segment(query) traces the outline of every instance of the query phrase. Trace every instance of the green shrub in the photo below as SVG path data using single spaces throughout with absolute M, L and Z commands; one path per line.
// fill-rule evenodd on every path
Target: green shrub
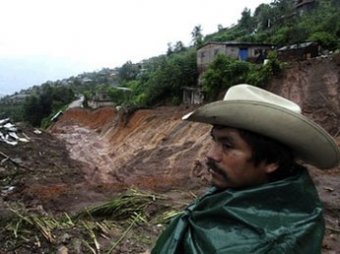
M 218 55 L 214 61 L 211 64 L 208 69 L 205 73 L 203 77 L 203 81 L 202 88 L 205 94 L 208 101 L 215 100 L 220 92 L 227 89 L 231 86 L 239 83 L 243 83 L 247 80 L 247 76 L 249 71 L 251 67 L 250 63 L 243 61 L 236 60 L 228 57 L 224 55 Z
M 268 62 L 263 65 L 259 65 L 233 59 L 227 57 L 223 55 L 218 55 L 217 57 L 209 67 L 203 77 L 203 85 L 202 87 L 208 101 L 216 99 L 219 93 L 226 90 L 230 87 L 237 84 L 244 83 L 248 83 L 257 86 L 263 87 L 270 79 L 272 77 L 280 74 L 282 70 L 282 65 L 279 61 L 275 52 L 270 52 L 268 55 Z
M 337 47 L 337 38 L 333 35 L 329 33 L 321 31 L 311 34 L 308 40 L 317 42 L 320 44 L 322 48 L 331 50 L 335 50 Z

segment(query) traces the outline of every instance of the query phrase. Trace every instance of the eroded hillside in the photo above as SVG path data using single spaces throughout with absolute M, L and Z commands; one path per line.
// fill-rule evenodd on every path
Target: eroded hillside
M 334 136 L 339 136 L 340 132 L 340 53 L 326 58 L 313 58 L 305 61 L 290 63 L 286 66 L 287 70 L 280 77 L 273 80 L 267 88 L 274 92 L 292 100 L 297 103 L 302 107 L 303 114 L 313 119 Z
M 87 163 L 86 176 L 88 180 L 104 182 L 118 182 L 130 185 L 144 186 L 147 182 L 153 188 L 170 188 L 174 184 L 179 186 L 199 183 L 192 176 L 201 174 L 200 168 L 209 144 L 209 126 L 202 124 L 186 122 L 181 120 L 182 116 L 194 108 L 176 107 L 160 107 L 153 109 L 144 109 L 129 114 L 118 112 L 113 108 L 102 108 L 94 111 L 86 110 L 79 108 L 68 110 L 63 116 L 50 130 L 52 134 L 65 142 L 72 158 Z M 302 106 L 303 113 L 312 118 L 337 138 L 340 132 L 339 121 L 340 117 L 340 79 L 340 69 L 335 60 L 330 57 L 316 59 L 290 64 L 282 76 L 272 82 L 267 88 L 296 102 Z
M 0 219 L 8 219 L 8 203 L 21 201 L 25 205 L 25 209 L 39 214 L 81 211 L 92 205 L 104 202 L 131 187 L 166 195 L 149 206 L 147 213 L 150 219 L 165 208 L 176 210 L 180 209 L 190 202 L 195 196 L 205 191 L 207 170 L 204 161 L 210 142 L 209 125 L 182 121 L 181 117 L 195 108 L 182 106 L 179 107 L 162 107 L 126 112 L 107 107 L 94 110 L 75 108 L 66 111 L 62 116 L 48 131 L 38 135 L 32 130 L 24 126 L 20 130 L 28 135 L 30 142 L 13 147 L 1 144 L 1 159 L 0 172 L 7 186 L 0 200 Z M 273 81 L 267 88 L 300 104 L 304 114 L 312 118 L 330 132 L 340 145 L 340 67 L 333 58 L 329 57 L 290 64 L 282 75 Z M 323 245 L 323 254 L 333 254 L 340 250 L 340 223 L 340 167 L 323 171 L 307 165 L 316 185 L 326 211 L 325 215 L 327 230 Z M 18 234 L 17 228 L 2 228 L 0 241 L 7 243 L 0 247 L 9 253 L 39 253 L 45 251 L 55 251 L 57 247 L 64 247 L 72 253 L 78 253 L 77 241 L 86 237 L 73 225 L 66 234 L 59 230 L 53 230 L 54 237 L 47 235 L 22 239 L 10 237 L 7 233 Z M 127 238 L 122 239 L 113 253 L 140 253 L 150 247 L 162 228 L 156 223 L 146 223 L 134 228 Z M 125 228 L 113 227 L 109 230 L 95 224 L 101 249 L 109 249 L 113 238 L 117 241 L 125 234 Z M 82 249 L 89 248 L 82 242 Z
M 181 121 L 182 116 L 194 108 L 176 107 L 159 107 L 161 108 L 139 110 L 128 116 L 111 108 L 104 108 L 93 111 L 78 108 L 67 111 L 57 124 L 51 129 L 51 133 L 65 142 L 72 158 L 86 163 L 86 179 L 91 182 L 116 183 L 122 186 L 134 186 L 161 191 L 166 191 L 180 188 L 188 190 L 199 189 L 204 189 L 205 175 L 204 155 L 208 149 L 210 141 L 209 126 L 202 124 Z M 309 60 L 303 62 L 291 63 L 281 77 L 274 80 L 267 88 L 296 102 L 302 106 L 303 114 L 312 118 L 326 129 L 339 141 L 340 127 L 339 123 L 340 115 L 340 69 L 335 60 L 330 57 Z M 340 207 L 340 191 L 339 168 L 323 171 L 309 167 L 327 211 L 326 219 L 329 231 L 325 240 L 325 249 L 340 248 L 334 239 L 334 232 L 338 232 L 340 226 L 338 220 Z
M 162 107 L 150 110 L 139 110 L 128 116 L 124 115 L 112 108 L 104 108 L 93 111 L 74 109 L 67 111 L 51 130 L 54 135 L 65 141 L 72 158 L 87 163 L 86 176 L 89 181 L 109 183 L 117 182 L 124 185 L 135 186 L 160 190 L 166 190 L 170 188 L 193 187 L 200 184 L 199 178 L 192 176 L 201 176 L 203 168 L 201 160 L 209 142 L 209 126 L 195 123 L 189 123 L 181 120 L 182 115 L 192 110 L 180 107 Z

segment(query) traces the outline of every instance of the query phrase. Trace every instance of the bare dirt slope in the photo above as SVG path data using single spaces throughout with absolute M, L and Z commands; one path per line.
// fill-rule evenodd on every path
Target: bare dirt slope
M 205 176 L 204 155 L 209 148 L 210 141 L 209 126 L 204 124 L 183 122 L 180 117 L 194 109 L 182 106 L 139 110 L 130 114 L 124 114 L 112 108 L 103 108 L 96 110 L 88 110 L 77 108 L 67 110 L 57 123 L 41 135 L 37 135 L 27 129 L 28 135 L 33 139 L 30 143 L 14 147 L 0 144 L 1 151 L 20 163 L 16 165 L 9 161 L 1 164 L 0 171 L 10 185 L 16 186 L 15 191 L 4 194 L 3 201 L 20 200 L 33 209 L 40 208 L 51 212 L 77 211 L 89 205 L 102 202 L 132 186 L 145 190 L 171 195 L 173 201 L 181 201 L 183 205 L 189 202 L 193 195 L 202 193 L 206 189 Z M 303 113 L 312 118 L 329 131 L 340 142 L 339 116 L 340 112 L 340 68 L 332 58 L 317 59 L 291 64 L 280 78 L 273 81 L 267 88 L 302 105 Z M 340 167 L 324 171 L 308 166 L 326 208 L 327 233 L 324 242 L 323 253 L 335 253 L 340 252 L 339 236 L 340 228 L 339 222 L 340 214 Z M 151 245 L 152 240 L 146 244 L 126 242 L 116 253 L 138 253 Z M 156 237 L 157 231 L 146 229 L 139 233 Z M 0 212 L 4 212 L 3 205 L 0 201 Z M 8 179 L 9 171 L 12 177 Z M 175 202 L 167 204 L 171 206 Z
M 87 164 L 86 177 L 90 182 L 118 183 L 159 190 L 166 190 L 170 188 L 190 187 L 198 183 L 197 179 L 190 177 L 197 172 L 199 161 L 206 149 L 209 138 L 209 126 L 184 122 L 180 118 L 191 109 L 176 107 L 162 107 L 157 109 L 136 111 L 126 119 L 113 109 L 103 108 L 92 112 L 79 109 L 73 109 L 66 112 L 60 120 L 51 130 L 54 136 L 64 140 L 70 152 L 71 158 L 80 160 Z
M 103 109 L 93 112 L 88 112 L 77 109 L 67 112 L 52 130 L 53 134 L 66 142 L 72 158 L 86 162 L 88 166 L 86 177 L 90 181 L 98 181 L 108 183 L 117 183 L 137 186 L 141 188 L 150 188 L 157 191 L 165 191 L 178 188 L 191 189 L 204 188 L 205 167 L 203 162 L 205 153 L 209 147 L 209 126 L 203 124 L 183 122 L 180 118 L 193 108 L 164 107 L 150 110 L 139 110 L 127 118 L 122 116 L 113 109 Z M 335 60 L 330 57 L 308 60 L 303 62 L 291 63 L 286 72 L 280 77 L 272 82 L 267 88 L 296 102 L 302 106 L 303 113 L 316 121 L 340 141 L 340 104 L 340 69 Z M 325 250 L 334 248 L 340 251 L 340 247 L 336 241 L 339 237 L 340 190 L 339 167 L 325 172 L 309 166 L 310 170 L 326 208 L 327 235 L 324 244 Z M 75 124 L 69 124 L 72 118 Z M 101 116 L 107 113 L 107 117 Z
M 267 89 L 284 96 L 298 103 L 302 108 L 303 114 L 313 119 L 334 136 L 340 136 L 340 53 L 326 58 L 314 58 L 304 61 L 291 63 L 287 64 L 287 70 L 278 78 L 272 81 L 267 88 Z

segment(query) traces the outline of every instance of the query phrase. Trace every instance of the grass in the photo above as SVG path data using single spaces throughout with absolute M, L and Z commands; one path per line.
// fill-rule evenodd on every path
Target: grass
M 148 213 L 146 210 L 148 206 L 164 197 L 146 192 L 142 192 L 135 189 L 130 189 L 125 193 L 115 198 L 108 202 L 98 206 L 90 208 L 85 211 L 78 214 L 77 218 L 91 217 L 94 218 L 102 217 L 109 218 L 115 220 L 125 220 L 130 219 L 137 214 L 140 214 L 140 217 L 144 216 Z
M 76 253 L 75 246 L 84 253 L 92 253 L 96 254 L 103 253 L 118 253 L 120 247 L 127 239 L 138 242 L 140 246 L 150 247 L 151 241 L 147 228 L 151 228 L 159 223 L 166 223 L 179 212 L 173 210 L 158 209 L 163 201 L 167 202 L 169 197 L 141 191 L 134 189 L 130 189 L 124 193 L 101 205 L 88 208 L 81 212 L 73 216 L 65 213 L 59 215 L 39 214 L 29 211 L 22 206 L 8 207 L 13 216 L 9 220 L 1 222 L 0 234 L 6 236 L 1 245 L 0 250 L 6 253 L 15 252 L 35 253 L 39 252 L 55 253 L 58 248 L 63 247 L 68 248 L 70 253 Z M 156 211 L 150 212 L 150 206 L 157 207 Z

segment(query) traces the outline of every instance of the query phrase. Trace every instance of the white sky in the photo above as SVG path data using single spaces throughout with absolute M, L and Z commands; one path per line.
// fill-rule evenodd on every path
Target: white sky
M 204 0 L 175 0 L 169 1 L 159 0 L 30 0 L 0 0 L 0 60 L 10 62 L 15 59 L 22 62 L 22 67 L 2 73 L 0 69 L 0 91 L 13 92 L 18 89 L 16 83 L 22 75 L 22 88 L 34 85 L 29 81 L 43 83 L 50 73 L 50 80 L 64 78 L 84 72 L 98 70 L 104 67 L 119 67 L 127 61 L 138 62 L 145 59 L 165 53 L 169 42 L 173 44 L 178 41 L 182 41 L 186 47 L 191 43 L 191 33 L 195 25 L 201 25 L 203 36 L 217 31 L 217 26 L 229 27 L 240 19 L 242 10 L 246 7 L 254 11 L 256 7 L 262 3 L 270 3 L 272 0 Z M 32 70 L 34 63 L 28 68 L 24 61 L 32 62 L 35 58 L 42 59 L 39 63 L 39 70 Z M 52 73 L 55 63 L 57 67 L 55 71 L 61 73 Z M 16 78 L 4 76 L 16 74 Z M 27 68 L 30 73 L 26 74 Z

